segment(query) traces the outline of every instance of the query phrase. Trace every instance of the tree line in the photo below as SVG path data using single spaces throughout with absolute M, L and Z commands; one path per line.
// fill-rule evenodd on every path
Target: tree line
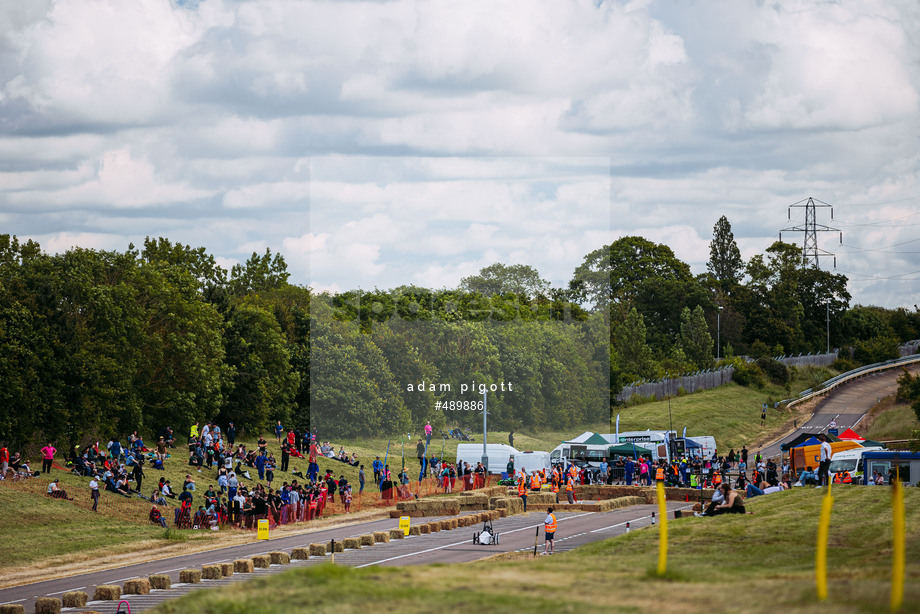
M 169 425 L 181 436 L 194 421 L 234 422 L 238 429 L 258 432 L 279 420 L 288 427 L 313 428 L 328 438 L 399 434 L 429 421 L 437 428 L 479 423 L 481 413 L 437 409 L 437 402 L 480 400 L 479 386 L 489 389 L 490 424 L 498 428 L 563 428 L 607 419 L 616 393 L 629 382 L 713 367 L 716 357 L 824 351 L 828 316 L 831 347 L 853 347 L 853 361 L 872 362 L 897 354 L 897 342 L 920 337 L 920 314 L 916 311 L 850 305 L 844 276 L 802 265 L 801 249 L 779 241 L 744 263 L 724 216 L 715 226 L 707 273 L 696 275 L 666 247 L 639 237 L 624 237 L 587 254 L 566 288 L 553 288 L 532 266 L 494 264 L 463 280 L 457 289 L 402 288 L 321 293 L 290 283 L 284 257 L 267 250 L 225 271 L 206 250 L 156 238 L 122 252 L 75 248 L 60 254 L 45 254 L 37 243 L 0 234 L 0 440 L 21 446 L 48 439 L 78 443 L 138 431 L 149 436 Z

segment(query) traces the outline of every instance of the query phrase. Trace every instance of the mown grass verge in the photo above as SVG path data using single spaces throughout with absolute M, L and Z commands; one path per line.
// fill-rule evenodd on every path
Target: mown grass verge
M 512 612 L 581 612 L 611 610 L 619 612 L 875 612 L 887 610 L 891 560 L 889 488 L 848 487 L 836 489 L 829 552 L 830 597 L 827 603 L 817 602 L 814 586 L 814 548 L 822 490 L 802 489 L 753 499 L 748 506 L 754 515 L 683 519 L 670 522 L 669 573 L 660 579 L 653 572 L 657 558 L 657 529 L 644 529 L 552 557 L 494 560 L 447 568 L 443 566 L 355 569 L 326 565 L 301 569 L 211 591 L 200 591 L 157 607 L 154 614 L 307 612 L 366 612 L 372 604 L 375 610 L 399 612 L 467 611 Z M 907 493 L 907 576 L 903 612 L 920 611 L 920 489 L 910 489 Z

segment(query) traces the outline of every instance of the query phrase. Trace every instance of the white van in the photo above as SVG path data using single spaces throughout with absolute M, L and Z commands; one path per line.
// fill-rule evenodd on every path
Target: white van
M 585 464 L 595 468 L 599 467 L 602 460 L 608 456 L 608 450 L 611 444 L 601 445 L 589 445 L 571 442 L 566 442 L 556 447 L 550 454 L 550 462 L 554 464 L 559 464 L 574 460 L 578 464 Z
M 548 474 L 551 472 L 550 453 L 542 451 L 524 451 L 514 455 L 514 467 L 516 474 L 524 470 L 529 474 L 534 471 L 545 470 Z
M 487 471 L 491 474 L 500 474 L 506 471 L 508 463 L 512 455 L 516 456 L 521 453 L 511 446 L 506 444 L 486 444 L 486 451 L 488 458 L 488 464 Z M 465 462 L 469 464 L 471 468 L 475 468 L 482 459 L 483 453 L 483 444 L 464 444 L 460 443 L 457 448 L 456 459 L 459 467 Z
M 692 436 L 685 439 L 690 439 L 701 446 L 700 448 L 692 449 L 687 452 L 693 452 L 694 456 L 698 453 L 703 459 L 711 459 L 717 452 L 715 437 L 709 436 Z
M 864 465 L 862 457 L 864 453 L 873 450 L 881 450 L 882 448 L 875 446 L 873 447 L 864 447 L 845 450 L 834 453 L 831 458 L 831 462 L 828 470 L 833 481 L 834 474 L 849 471 L 852 477 L 853 484 L 862 484 L 862 478 L 864 474 Z

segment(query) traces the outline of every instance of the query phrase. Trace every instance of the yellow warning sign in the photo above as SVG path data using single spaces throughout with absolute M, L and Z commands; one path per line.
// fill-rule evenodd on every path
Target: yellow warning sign
M 399 527 L 404 533 L 408 537 L 410 529 L 410 516 L 401 516 L 399 523 Z
M 265 519 L 258 520 L 257 540 L 269 540 L 269 520 Z

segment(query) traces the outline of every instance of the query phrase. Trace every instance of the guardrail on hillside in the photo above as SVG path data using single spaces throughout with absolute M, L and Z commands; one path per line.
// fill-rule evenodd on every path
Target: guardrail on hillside
M 785 404 L 788 408 L 828 392 L 838 386 L 858 378 L 894 368 L 916 363 L 920 363 L 920 354 L 914 354 L 900 358 L 873 364 L 849 371 L 828 380 L 816 387 L 799 393 L 796 397 L 778 402 L 774 406 Z

